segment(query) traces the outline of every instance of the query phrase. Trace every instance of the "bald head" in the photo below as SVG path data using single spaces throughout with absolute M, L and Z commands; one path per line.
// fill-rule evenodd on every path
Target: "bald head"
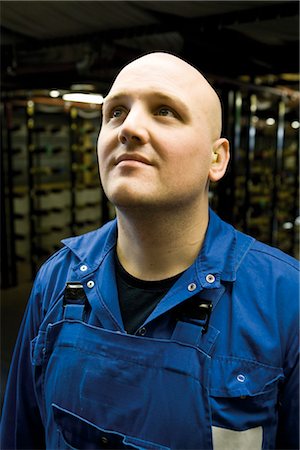
M 166 89 L 170 88 L 178 92 L 179 96 L 183 91 L 191 98 L 206 115 L 207 123 L 211 130 L 212 139 L 217 139 L 220 137 L 222 125 L 222 115 L 221 104 L 218 96 L 214 89 L 200 72 L 194 67 L 180 58 L 169 53 L 157 52 L 153 52 L 136 59 L 124 67 L 117 76 L 113 84 L 109 95 L 125 83 L 134 87 L 136 82 L 142 79 L 147 80 L 150 86 L 155 85 L 156 81 L 161 82 L 165 80 Z

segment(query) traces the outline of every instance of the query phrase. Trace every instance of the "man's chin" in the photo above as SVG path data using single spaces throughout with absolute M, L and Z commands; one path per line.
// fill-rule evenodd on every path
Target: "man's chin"
M 116 209 L 129 211 L 130 210 L 134 211 L 139 210 L 145 214 L 153 210 L 153 211 L 159 209 L 160 211 L 162 207 L 161 202 L 157 199 L 153 198 L 149 195 L 135 192 L 136 193 L 118 193 L 118 195 L 114 195 L 108 196 L 110 202 L 114 205 Z
M 119 196 L 116 198 L 114 197 L 110 200 L 113 205 L 117 208 L 140 208 L 151 207 L 151 203 L 147 202 L 146 198 L 141 198 L 141 196 Z

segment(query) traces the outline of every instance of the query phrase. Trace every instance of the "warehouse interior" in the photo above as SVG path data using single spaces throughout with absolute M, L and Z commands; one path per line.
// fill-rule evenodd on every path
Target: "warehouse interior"
M 201 71 L 215 87 L 223 103 L 223 135 L 229 139 L 231 146 L 231 166 L 222 181 L 211 187 L 210 198 L 211 206 L 224 219 L 243 231 L 298 258 L 299 254 L 299 52 L 299 1 L 2 1 L 0 5 L 1 25 L 1 277 L 2 388 L 5 383 L 13 346 L 34 277 L 41 264 L 61 246 L 61 239 L 91 231 L 114 217 L 114 210 L 100 188 L 96 152 L 96 144 L 101 118 L 101 97 L 105 96 L 113 79 L 123 65 L 147 52 L 168 51 L 187 60 Z M 67 95 L 80 93 L 90 95 L 84 103 Z

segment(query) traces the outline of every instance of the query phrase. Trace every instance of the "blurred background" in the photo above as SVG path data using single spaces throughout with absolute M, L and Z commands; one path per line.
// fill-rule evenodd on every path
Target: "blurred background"
M 99 184 L 96 150 L 96 142 L 101 120 L 101 102 L 119 69 L 133 59 L 147 52 L 160 50 L 175 53 L 195 65 L 215 87 L 221 97 L 224 109 L 224 134 L 231 142 L 231 165 L 225 178 L 216 185 L 211 186 L 210 201 L 213 208 L 221 217 L 243 231 L 298 258 L 300 221 L 298 208 L 299 152 L 299 1 L 17 1 L 1 1 L 1 252 L 2 388 L 5 382 L 13 345 L 34 277 L 41 264 L 61 246 L 60 240 L 68 236 L 81 234 L 96 228 L 114 217 L 114 210 L 105 197 Z

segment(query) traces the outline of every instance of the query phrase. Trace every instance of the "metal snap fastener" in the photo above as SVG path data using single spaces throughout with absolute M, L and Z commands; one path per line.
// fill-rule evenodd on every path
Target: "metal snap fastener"
M 95 284 L 94 281 L 91 280 L 87 282 L 87 287 L 89 288 L 93 288 Z
M 215 276 L 212 274 L 208 274 L 206 277 L 206 281 L 211 284 L 215 282 Z
M 146 334 L 146 328 L 145 327 L 141 327 L 143 328 L 139 329 L 139 334 L 143 336 Z
M 190 283 L 188 286 L 188 290 L 191 292 L 195 290 L 197 287 L 196 283 Z
M 80 265 L 80 270 L 84 272 L 85 271 L 88 269 L 87 265 L 82 265 L 81 267 Z
M 237 380 L 242 383 L 245 381 L 245 376 L 242 374 L 240 374 L 237 376 Z

